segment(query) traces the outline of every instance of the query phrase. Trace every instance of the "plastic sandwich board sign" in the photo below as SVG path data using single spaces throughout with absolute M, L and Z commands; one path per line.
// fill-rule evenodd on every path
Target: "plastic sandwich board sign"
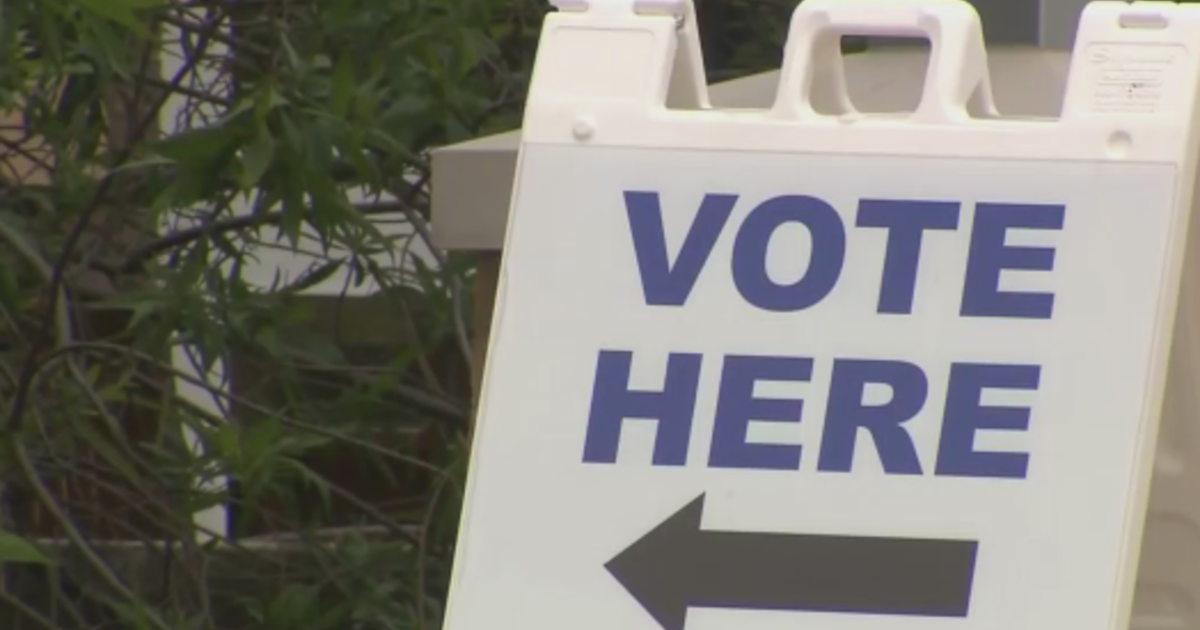
M 727 112 L 709 106 L 693 10 L 687 2 L 592 1 L 560 6 L 545 22 L 531 87 L 445 628 L 449 630 L 1125 630 L 1128 626 L 1173 327 L 1188 248 L 1195 157 L 1200 7 L 1097 1 L 1082 16 L 1061 117 L 1015 121 L 994 109 L 979 18 L 968 4 L 952 1 L 806 0 L 794 12 L 773 108 Z M 862 115 L 847 99 L 838 43 L 844 35 L 915 36 L 933 42 L 920 106 L 903 115 Z

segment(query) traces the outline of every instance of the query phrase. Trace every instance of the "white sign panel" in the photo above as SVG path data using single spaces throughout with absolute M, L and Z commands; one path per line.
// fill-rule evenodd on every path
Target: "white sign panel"
M 471 508 L 456 627 L 684 630 L 800 628 L 896 630 L 1050 628 L 1056 623 L 1104 629 L 1110 610 L 1094 605 L 1112 593 L 1133 469 L 1171 204 L 1172 168 L 1089 164 L 631 151 L 536 147 L 529 149 L 509 253 L 506 308 L 497 323 L 493 364 L 520 367 L 492 375 Z
M 954 109 L 923 105 L 918 114 L 938 123 L 917 133 L 900 122 L 847 128 L 713 120 L 709 136 L 692 119 L 636 121 L 627 111 L 608 135 L 603 114 L 548 88 L 530 110 L 495 322 L 446 630 L 603 630 L 999 630 L 1124 629 L 1153 444 L 1185 223 L 1178 192 L 1192 181 L 1172 152 L 1136 154 L 1148 132 L 1102 119 L 1079 127 L 1020 124 L 1001 134 L 954 127 Z M 811 28 L 848 16 L 834 9 Z M 819 0 L 802 6 L 845 7 L 839 0 Z M 926 88 L 926 99 L 953 93 Z

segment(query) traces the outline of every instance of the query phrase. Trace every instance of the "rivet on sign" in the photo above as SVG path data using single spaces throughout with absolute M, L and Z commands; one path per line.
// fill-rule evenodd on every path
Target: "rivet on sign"
M 596 124 L 593 118 L 584 116 L 577 119 L 574 124 L 572 129 L 574 137 L 578 140 L 583 141 L 590 139 L 594 134 L 596 130 Z
M 1119 130 L 1114 132 L 1109 136 L 1107 150 L 1108 158 L 1119 159 L 1126 157 L 1132 145 L 1132 139 L 1129 133 L 1123 130 Z

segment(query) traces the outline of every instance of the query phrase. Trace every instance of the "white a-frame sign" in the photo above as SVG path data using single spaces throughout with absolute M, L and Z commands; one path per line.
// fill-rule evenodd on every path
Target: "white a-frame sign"
M 1082 17 L 1061 118 L 1015 121 L 994 110 L 979 17 L 965 1 L 806 0 L 795 11 L 773 108 L 728 112 L 709 107 L 692 6 L 687 1 L 579 1 L 547 17 L 531 89 L 445 630 L 1123 630 L 1127 629 L 1175 325 L 1195 278 L 1189 247 L 1200 67 L 1200 7 L 1098 1 Z M 844 35 L 916 36 L 931 40 L 931 59 L 920 105 L 911 114 L 860 114 L 846 96 L 839 43 Z

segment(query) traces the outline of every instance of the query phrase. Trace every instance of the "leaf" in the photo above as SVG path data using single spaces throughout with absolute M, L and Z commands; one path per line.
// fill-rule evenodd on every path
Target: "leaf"
M 102 302 L 105 307 L 130 311 L 130 318 L 126 330 L 132 330 L 151 317 L 168 311 L 172 307 L 169 296 L 155 290 L 146 290 L 142 291 L 132 291 L 110 297 Z
M 110 72 L 120 78 L 131 81 L 137 62 L 129 44 L 131 30 L 135 40 L 143 39 L 149 35 L 143 23 L 124 24 L 110 19 L 90 19 L 81 24 L 82 36 L 81 44 L 87 56 L 97 63 L 100 74 L 104 75 Z
M 259 464 L 275 455 L 280 446 L 283 435 L 283 428 L 277 417 L 266 417 L 250 425 L 243 433 L 242 449 L 247 461 Z
M 307 209 L 305 205 L 303 192 L 297 184 L 289 182 L 285 186 L 283 198 L 282 217 L 280 224 L 281 230 L 290 242 L 293 249 L 298 249 Z M 298 173 L 299 169 L 291 169 L 292 174 Z
M 271 86 L 267 86 L 258 93 L 254 100 L 254 108 L 255 116 L 260 124 L 265 122 L 269 114 L 278 107 L 284 106 L 290 103 L 289 99 Z
M 317 491 L 322 503 L 323 508 L 327 511 L 332 510 L 332 497 L 329 485 L 325 478 L 305 465 L 301 462 L 292 458 L 286 458 L 284 463 L 298 472 L 302 481 Z
M 46 556 L 31 543 L 26 540 L 8 532 L 0 531 L 0 564 L 6 563 L 21 564 L 40 564 L 45 565 L 54 563 Z
M 118 615 L 125 625 L 133 630 L 152 630 L 154 627 L 150 620 L 148 611 L 146 607 L 139 605 L 135 602 L 128 602 L 115 601 L 107 603 Z
M 112 173 L 117 173 L 136 170 L 144 168 L 150 168 L 174 165 L 173 161 L 163 157 L 151 156 L 145 159 L 139 160 L 131 160 L 111 170 Z
M 288 343 L 279 348 L 278 356 L 285 356 L 309 362 L 337 365 L 344 365 L 347 361 L 340 347 L 332 339 L 319 335 L 312 335 L 289 339 Z
M 162 156 L 184 165 L 195 167 L 217 159 L 227 151 L 233 139 L 226 128 L 219 126 L 215 126 L 180 133 L 165 139 L 157 144 L 157 152 Z
M 302 627 L 308 630 L 329 630 L 345 624 L 349 602 L 335 603 L 324 601 L 317 587 L 292 583 L 284 585 L 267 605 L 262 625 L 271 630 L 278 630 Z
M 285 287 L 278 289 L 278 293 L 282 295 L 295 294 L 300 294 L 317 285 L 329 279 L 343 267 L 345 260 L 333 260 L 309 269 L 298 279 Z
M 331 179 L 323 177 L 312 177 L 309 182 L 308 193 L 312 203 L 312 220 L 321 237 L 322 245 L 327 248 L 331 245 L 328 241 L 328 236 L 338 227 L 339 223 L 344 223 L 357 212 L 354 208 L 339 191 Z
M 348 114 L 354 95 L 355 74 L 350 55 L 343 55 L 334 71 L 331 90 L 331 109 L 333 114 L 342 119 Z
M 197 477 L 200 481 L 208 483 L 198 483 L 198 488 L 190 490 L 186 498 L 186 508 L 187 513 L 194 515 L 227 503 L 230 499 L 229 492 L 220 488 L 219 482 L 224 481 L 223 475 L 209 475 L 205 477 Z M 216 483 L 212 483 L 214 478 L 220 479 Z
M 274 157 L 275 147 L 275 142 L 266 125 L 259 125 L 256 134 L 251 142 L 243 147 L 242 164 L 243 169 L 239 180 L 244 189 L 250 189 L 257 185 L 269 168 Z
M 41 43 L 39 50 L 54 65 L 61 65 L 64 58 L 62 36 L 61 31 L 62 27 L 61 20 L 57 19 L 52 11 L 35 11 L 38 21 L 38 39 Z
M 302 69 L 304 65 L 295 49 L 286 34 L 280 33 L 280 43 L 284 50 L 289 63 L 290 69 L 294 71 L 298 71 Z
M 293 248 L 298 248 L 302 229 L 307 213 L 307 207 L 305 203 L 304 187 L 308 174 L 303 167 L 298 153 L 301 149 L 302 139 L 298 129 L 285 115 L 282 119 L 283 134 L 282 138 L 284 145 L 280 196 L 282 200 L 282 219 L 280 225 L 281 232 L 288 238 Z
M 259 116 L 259 110 L 262 106 L 264 99 L 260 98 L 255 100 L 245 99 L 240 100 L 231 108 L 219 117 L 215 122 L 213 126 L 224 126 L 232 124 L 241 118 L 249 112 L 255 112 L 255 116 Z
M 132 30 L 141 35 L 148 35 L 148 30 L 138 19 L 134 12 L 135 9 L 155 6 L 160 3 L 156 0 L 76 0 L 77 4 L 97 15 L 108 19 Z
M 16 271 L 13 267 L 6 265 L 0 265 L 0 306 L 13 313 L 19 311 L 20 289 Z
M 76 424 L 76 428 L 81 434 L 89 448 L 94 450 L 128 481 L 135 483 L 139 480 L 138 472 L 130 461 L 111 444 L 109 438 L 94 430 L 89 422 L 81 422 Z M 120 389 L 116 390 L 120 393 Z M 123 393 L 127 395 L 127 391 Z
M 231 470 L 236 470 L 243 458 L 238 433 L 238 427 L 229 424 L 225 424 L 212 429 L 205 429 L 206 449 L 209 455 L 222 462 Z
M 155 148 L 158 154 L 176 162 L 179 166 L 179 175 L 174 182 L 173 203 L 184 205 L 203 199 L 210 195 L 213 187 L 220 185 L 223 174 L 236 157 L 236 153 L 248 136 L 247 132 L 236 126 L 213 126 L 198 130 L 184 132 L 168 138 L 156 144 Z

